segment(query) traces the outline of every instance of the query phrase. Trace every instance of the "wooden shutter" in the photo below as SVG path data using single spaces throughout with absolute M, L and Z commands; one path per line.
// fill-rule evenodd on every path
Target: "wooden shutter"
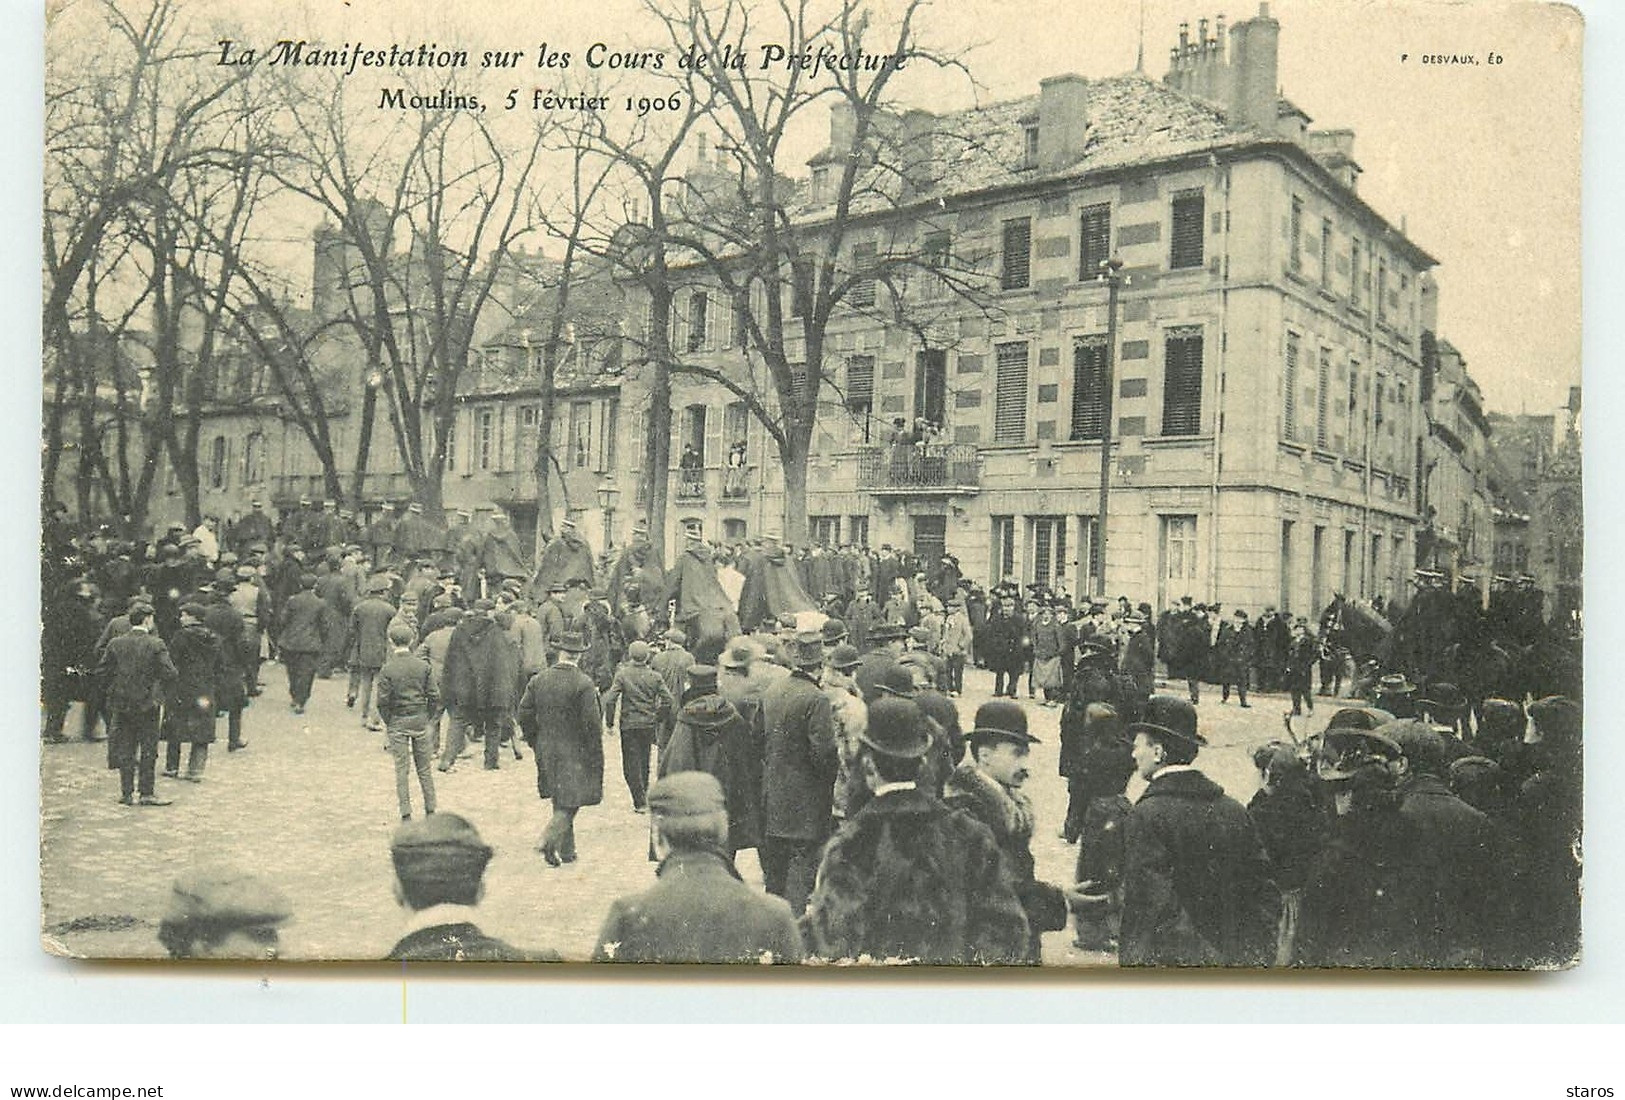
M 1283 435 L 1286 440 L 1293 441 L 1297 436 L 1297 395 L 1299 352 L 1300 338 L 1295 334 L 1288 333 L 1286 340 L 1285 360 L 1283 379 Z
M 851 412 L 867 411 L 872 408 L 873 402 L 875 375 L 875 358 L 870 355 L 854 355 L 847 358 L 846 405 Z
M 1331 383 L 1331 350 L 1323 347 L 1320 351 L 1317 375 L 1316 414 L 1316 446 L 1324 450 L 1328 444 L 1330 403 L 1329 399 Z
M 1181 328 L 1169 331 L 1165 343 L 1164 407 L 1162 433 L 1166 436 L 1193 435 L 1200 431 L 1203 339 L 1200 328 Z
M 876 301 L 875 282 L 873 278 L 856 279 L 849 292 L 849 303 L 853 308 L 862 309 L 873 308 Z M 874 242 L 860 242 L 853 245 L 852 256 L 853 271 L 855 275 L 872 270 L 875 262 L 876 246 Z
M 1083 209 L 1081 218 L 1079 279 L 1083 281 L 1091 281 L 1098 277 L 1100 264 L 1110 257 L 1110 204 L 1098 204 Z
M 726 454 L 727 445 L 723 438 L 723 417 L 718 409 L 708 407 L 705 411 L 704 462 L 707 467 L 719 466 L 723 464 Z
M 1001 274 L 1001 288 L 1006 290 L 1025 288 L 1030 284 L 1031 222 L 1028 217 L 1004 221 L 1003 226 L 1003 266 Z
M 1204 196 L 1201 190 L 1179 192 L 1172 199 L 1172 247 L 1170 265 L 1173 269 L 1201 267 L 1204 256 L 1204 225 L 1205 213 Z
M 1071 440 L 1097 440 L 1102 438 L 1104 418 L 1105 376 L 1107 344 L 1103 336 L 1089 336 L 1076 339 L 1074 351 L 1074 371 L 1071 434 Z
M 997 365 L 995 415 L 995 439 L 1003 444 L 1025 442 L 1028 386 L 1028 345 L 1024 342 L 1002 343 L 996 346 Z

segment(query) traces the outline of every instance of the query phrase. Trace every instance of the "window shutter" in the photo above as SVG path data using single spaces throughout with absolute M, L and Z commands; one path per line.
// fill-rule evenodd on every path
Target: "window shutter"
M 704 348 L 708 351 L 716 349 L 715 334 L 716 320 L 715 315 L 717 311 L 711 308 L 711 298 L 708 294 L 704 299 L 705 304 L 702 310 L 702 317 L 704 328 L 703 336 Z
M 722 465 L 728 447 L 723 439 L 723 416 L 718 415 L 719 409 L 707 409 L 705 421 L 704 460 L 707 467 Z
M 1164 410 L 1162 432 L 1164 436 L 1193 435 L 1200 431 L 1202 372 L 1202 335 L 1200 329 L 1181 328 L 1170 331 L 1165 342 Z
M 1172 246 L 1170 266 L 1176 269 L 1202 266 L 1204 256 L 1204 196 L 1201 190 L 1179 192 L 1172 199 Z
M 1083 281 L 1092 281 L 1099 275 L 1099 265 L 1110 257 L 1110 204 L 1100 204 L 1084 208 L 1081 219 L 1079 279 Z
M 849 291 L 849 303 L 853 308 L 862 309 L 873 308 L 876 301 L 875 282 L 873 278 L 856 279 Z M 853 245 L 852 255 L 853 273 L 856 275 L 873 269 L 876 255 L 876 246 L 874 242 L 860 242 Z
M 996 346 L 997 369 L 995 415 L 995 439 L 1002 443 L 1017 443 L 1025 441 L 1028 385 L 1028 347 L 1025 342 L 1002 343 Z
M 1297 400 L 1299 345 L 1299 337 L 1295 334 L 1288 334 L 1286 343 L 1285 362 L 1283 381 L 1283 435 L 1286 440 L 1293 441 L 1297 436 Z
M 1329 398 L 1331 382 L 1331 352 L 1329 348 L 1321 348 L 1317 374 L 1316 415 L 1316 446 L 1324 450 L 1328 445 L 1330 405 Z
M 1091 336 L 1078 339 L 1075 344 L 1071 440 L 1102 439 L 1104 418 L 1104 390 L 1107 344 L 1103 337 Z
M 869 355 L 854 355 L 847 359 L 846 400 L 847 408 L 852 411 L 866 410 L 872 407 L 873 401 L 875 374 L 875 358 Z
M 1001 274 L 1001 288 L 1008 290 L 1028 287 L 1030 280 L 1031 221 L 1027 218 L 1007 220 L 1003 224 L 1003 266 Z

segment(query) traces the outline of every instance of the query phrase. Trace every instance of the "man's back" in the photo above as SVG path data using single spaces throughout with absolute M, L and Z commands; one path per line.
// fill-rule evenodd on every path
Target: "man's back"
M 1245 809 L 1211 780 L 1194 769 L 1180 768 L 1156 774 L 1129 815 L 1126 830 L 1126 858 L 1120 960 L 1125 965 L 1264 966 L 1273 959 L 1279 897 L 1262 843 Z
M 1009 866 L 991 832 L 984 825 L 916 790 L 902 789 L 876 796 L 845 824 L 827 848 L 807 914 L 811 950 L 821 957 L 839 959 L 905 960 L 928 964 L 1015 964 L 1023 961 L 1028 945 L 1028 926 Z
M 710 852 L 675 852 L 661 866 L 657 883 L 642 893 L 618 899 L 611 908 L 594 955 L 597 961 L 696 963 L 799 963 L 804 953 L 801 938 L 788 904 L 780 898 L 762 894 L 743 883 L 721 855 Z
M 553 951 L 526 952 L 485 934 L 472 922 L 459 922 L 422 928 L 409 933 L 396 943 L 386 958 L 392 961 L 450 962 L 532 962 L 559 961 L 559 956 Z

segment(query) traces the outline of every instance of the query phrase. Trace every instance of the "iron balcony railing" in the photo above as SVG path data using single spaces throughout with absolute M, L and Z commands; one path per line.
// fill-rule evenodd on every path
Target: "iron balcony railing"
M 968 492 L 980 489 L 980 454 L 975 444 L 905 444 L 859 448 L 857 488 L 874 492 Z

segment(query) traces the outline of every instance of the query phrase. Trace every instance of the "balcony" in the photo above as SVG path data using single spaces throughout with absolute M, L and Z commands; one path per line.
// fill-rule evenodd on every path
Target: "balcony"
M 704 502 L 707 498 L 705 472 L 703 469 L 693 469 L 685 468 L 679 470 L 676 486 L 676 500 L 684 502 Z
M 973 494 L 980 490 L 981 460 L 975 444 L 900 444 L 893 446 L 877 446 L 860 448 L 857 453 L 858 464 L 857 487 L 861 490 L 883 495 L 950 495 Z

